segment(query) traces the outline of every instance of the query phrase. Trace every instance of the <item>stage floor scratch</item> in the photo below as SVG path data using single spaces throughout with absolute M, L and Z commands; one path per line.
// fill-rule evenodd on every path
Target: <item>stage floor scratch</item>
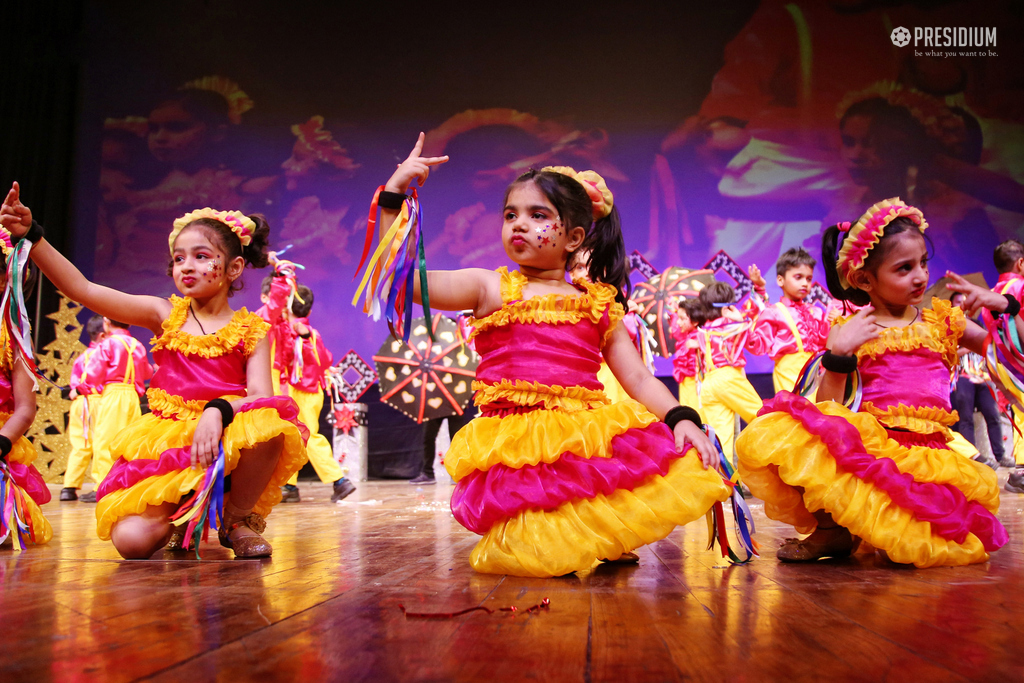
M 778 541 L 793 531 L 765 519 L 759 503 L 753 506 L 764 556 L 748 566 L 731 567 L 707 550 L 703 520 L 676 531 L 668 539 L 640 550 L 640 566 L 602 566 L 588 575 L 544 580 L 474 574 L 467 562 L 477 536 L 461 528 L 448 511 L 449 486 L 416 488 L 404 482 L 368 482 L 341 504 L 331 504 L 328 485 L 303 483 L 301 504 L 279 506 L 270 518 L 267 535 L 276 550 L 270 561 L 240 561 L 214 542 L 202 546 L 203 562 L 160 554 L 150 561 L 121 562 L 112 547 L 94 536 L 94 505 L 52 502 L 44 508 L 56 531 L 52 543 L 20 553 L 0 549 L 0 616 L 4 642 L 0 670 L 2 681 L 371 681 L 583 681 L 1020 680 L 1024 679 L 1024 558 L 1022 552 L 1024 496 L 1004 493 L 1000 515 L 1012 540 L 986 564 L 964 568 L 906 569 L 871 554 L 809 566 L 780 564 L 773 556 Z M 526 608 L 550 597 L 550 610 L 527 614 L 473 612 L 447 621 L 408 619 L 399 611 L 450 612 L 476 606 Z

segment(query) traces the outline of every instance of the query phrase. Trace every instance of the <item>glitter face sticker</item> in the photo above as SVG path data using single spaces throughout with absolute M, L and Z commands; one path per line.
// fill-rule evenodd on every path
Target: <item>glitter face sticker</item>
M 221 278 L 224 273 L 223 263 L 218 259 L 211 259 L 206 266 L 206 272 L 204 276 L 207 281 L 214 281 Z

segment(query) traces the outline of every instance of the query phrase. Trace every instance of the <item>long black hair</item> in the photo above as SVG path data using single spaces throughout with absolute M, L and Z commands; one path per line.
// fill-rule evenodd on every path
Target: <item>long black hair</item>
M 822 242 L 822 263 L 825 271 L 827 287 L 834 298 L 852 303 L 858 306 L 867 306 L 870 302 L 870 296 L 863 290 L 853 287 L 844 287 L 841 283 L 837 263 L 838 252 L 849 233 L 841 230 L 837 224 L 826 229 Z M 864 261 L 863 269 L 875 273 L 892 246 L 892 237 L 910 231 L 914 231 L 925 239 L 929 252 L 932 252 L 930 239 L 920 231 L 919 226 L 908 217 L 899 216 L 887 224 L 879 241 L 868 253 Z
M 577 252 L 589 252 L 588 275 L 591 281 L 612 285 L 617 290 L 616 300 L 625 307 L 631 289 L 619 214 L 617 208 L 613 207 L 609 216 L 593 221 L 593 206 L 589 196 L 579 181 L 561 173 L 531 169 L 517 178 L 506 190 L 504 201 L 506 205 L 511 190 L 519 184 L 533 182 L 555 208 L 568 231 L 576 227 L 584 227 L 586 236 L 579 250 L 569 257 L 565 270 L 572 270 Z

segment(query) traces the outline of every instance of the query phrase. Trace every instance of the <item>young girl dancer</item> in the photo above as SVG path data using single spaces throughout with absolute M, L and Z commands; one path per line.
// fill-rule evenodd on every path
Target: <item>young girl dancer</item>
M 471 565 L 479 572 L 548 577 L 588 569 L 602 559 L 614 560 L 640 546 L 664 538 L 674 527 L 697 519 L 730 494 L 719 473 L 706 467 L 717 459 L 715 450 L 700 428 L 696 411 L 679 406 L 663 384 L 647 371 L 621 322 L 627 282 L 623 243 L 613 199 L 602 178 L 590 170 L 579 174 L 565 167 L 524 172 L 506 191 L 501 239 L 506 252 L 520 269 L 437 271 L 428 273 L 430 305 L 447 310 L 473 309 L 472 332 L 481 360 L 473 387 L 483 414 L 457 433 L 444 463 L 457 484 L 450 507 L 461 524 L 484 536 L 471 554 Z M 397 169 L 381 193 L 382 225 L 390 225 L 412 180 L 425 181 L 430 169 L 448 157 L 422 158 L 423 134 L 410 155 Z M 635 400 L 610 403 L 596 377 L 603 356 L 623 387 Z M 590 248 L 589 281 L 565 281 L 576 251 Z
M 39 507 L 50 501 L 51 495 L 40 473 L 32 464 L 37 456 L 36 448 L 24 435 L 34 420 L 36 413 L 36 384 L 32 373 L 23 360 L 15 355 L 13 344 L 5 324 L 0 324 L 0 463 L 6 471 L 0 474 L 3 480 L 4 498 L 0 500 L 0 547 L 9 544 L 24 547 L 25 542 L 40 544 L 48 542 L 52 536 L 52 529 Z M 0 250 L 5 261 L 13 250 L 11 234 L 0 226 Z M 8 272 L 0 270 L 0 292 L 7 287 Z M 17 486 L 16 490 L 10 487 L 11 482 Z M 12 507 L 7 505 L 9 496 Z M 20 517 L 22 527 L 17 526 Z
M 766 515 L 812 534 L 804 540 L 790 539 L 777 552 L 782 561 L 805 561 L 851 554 L 859 537 L 887 553 L 892 561 L 924 567 L 981 562 L 1007 541 L 1006 531 L 994 515 L 1000 504 L 996 476 L 990 468 L 948 450 L 949 427 L 957 421 L 949 402 L 950 371 L 956 365 L 958 344 L 980 353 L 986 333 L 946 300 L 933 299 L 932 309 L 919 309 L 928 281 L 928 246 L 923 234 L 927 226 L 921 211 L 894 198 L 874 204 L 855 225 L 830 226 L 824 235 L 822 251 L 829 289 L 834 297 L 868 307 L 837 323 L 830 332 L 816 404 L 787 391 L 777 395 L 738 440 L 739 471 L 755 496 L 764 499 Z M 998 312 L 1007 308 L 1008 299 L 960 280 L 956 288 L 967 293 L 972 306 L 982 305 Z M 841 404 L 849 375 L 859 370 L 864 392 L 860 412 L 852 412 Z
M 19 202 L 16 182 L 0 211 L 0 220 L 17 236 L 27 235 L 34 244 L 31 258 L 64 294 L 105 316 L 154 331 L 153 354 L 159 368 L 147 390 L 151 412 L 120 432 L 110 445 L 115 464 L 99 488 L 98 535 L 111 541 L 125 559 L 147 558 L 168 543 L 173 532 L 170 519 L 189 492 L 202 488 L 207 467 L 214 463 L 222 446 L 225 474 L 231 474 L 231 488 L 219 531 L 221 543 L 241 557 L 270 556 L 272 548 L 260 535 L 265 526 L 264 518 L 280 499 L 280 487 L 305 461 L 305 429 L 299 424 L 294 400 L 272 395 L 267 324 L 244 309 L 232 311 L 227 298 L 239 288 L 244 266 L 266 267 L 269 228 L 262 217 L 202 208 L 175 220 L 169 239 L 171 259 L 168 269 L 184 298 L 165 299 L 128 294 L 91 283 L 44 239 L 28 208 Z

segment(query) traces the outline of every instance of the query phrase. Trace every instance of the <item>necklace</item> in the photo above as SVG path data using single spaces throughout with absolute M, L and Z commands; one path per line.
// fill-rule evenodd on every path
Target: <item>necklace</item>
M 882 325 L 881 323 L 875 322 L 874 324 L 879 327 L 883 329 L 890 329 L 900 327 L 907 327 L 916 323 L 920 314 L 920 309 L 915 308 L 915 316 L 910 322 L 905 325 Z
M 200 329 L 203 335 L 206 336 L 206 332 L 194 311 L 193 307 L 191 302 L 189 302 L 189 309 L 193 317 Z

